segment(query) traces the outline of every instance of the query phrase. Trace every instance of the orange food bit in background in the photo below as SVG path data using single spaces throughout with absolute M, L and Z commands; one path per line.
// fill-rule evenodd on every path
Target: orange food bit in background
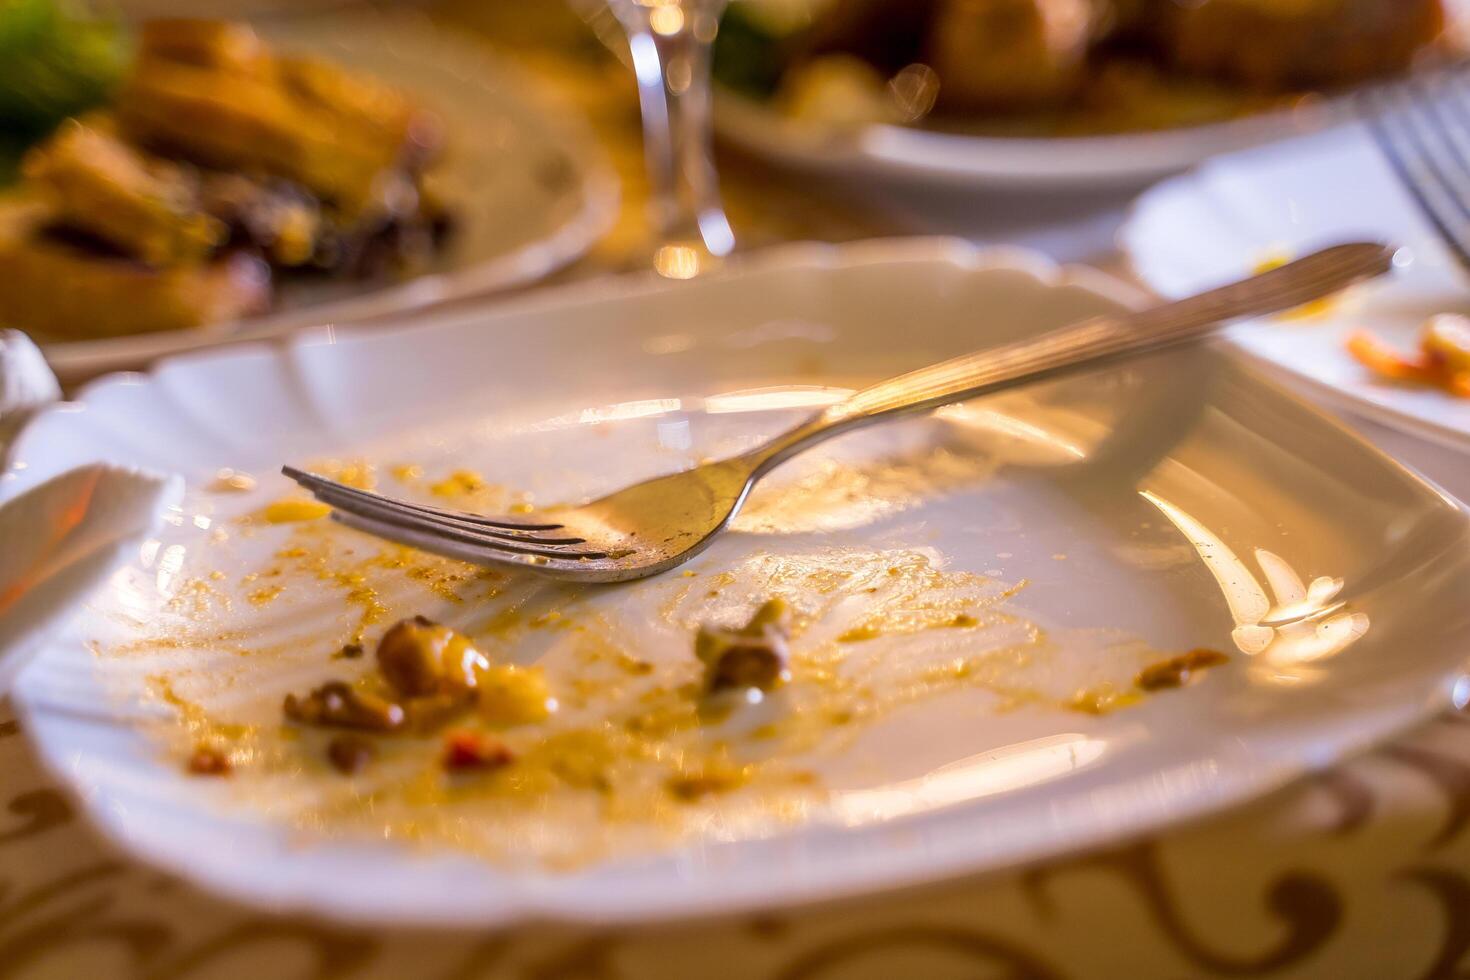
M 1389 346 L 1367 331 L 1357 331 L 1347 341 L 1348 352 L 1366 368 L 1387 379 L 1434 385 L 1460 397 L 1470 398 L 1470 319 L 1456 314 L 1443 314 L 1426 320 L 1420 338 L 1420 350 L 1412 355 L 1407 355 Z
M 1352 356 L 1371 371 L 1387 379 L 1432 383 L 1434 379 L 1432 371 L 1422 358 L 1410 358 L 1389 346 L 1367 331 L 1360 330 L 1353 333 L 1347 341 L 1347 349 Z

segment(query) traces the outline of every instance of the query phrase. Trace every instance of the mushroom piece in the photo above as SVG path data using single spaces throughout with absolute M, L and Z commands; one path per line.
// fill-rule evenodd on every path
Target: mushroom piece
M 1184 686 L 1196 674 L 1206 669 L 1227 663 L 1230 657 L 1220 652 L 1204 648 L 1196 648 L 1186 653 L 1147 667 L 1138 674 L 1134 684 L 1141 690 L 1152 692 Z
M 734 630 L 702 626 L 696 635 L 695 654 L 706 666 L 705 690 L 712 694 L 723 691 L 754 689 L 770 691 L 789 678 L 788 663 L 788 644 L 790 632 L 790 611 L 784 600 L 772 599 L 763 604 L 744 627 Z
M 342 681 L 330 681 L 317 688 L 304 697 L 298 698 L 295 694 L 287 695 L 284 704 L 284 712 L 287 718 L 298 723 L 328 727 L 339 727 L 379 732 L 395 731 L 403 725 L 405 714 L 402 707 L 370 693 L 356 689 Z
M 334 737 L 327 745 L 327 758 L 331 765 L 339 772 L 345 775 L 351 775 L 361 771 L 372 761 L 376 754 L 376 748 L 372 742 L 359 736 L 345 734 Z
M 479 672 L 489 668 L 489 661 L 465 637 L 448 627 L 435 623 L 422 615 L 398 622 L 385 633 L 378 645 L 376 655 L 379 671 L 396 692 L 408 697 L 419 697 L 441 693 L 457 693 L 472 690 L 477 686 Z

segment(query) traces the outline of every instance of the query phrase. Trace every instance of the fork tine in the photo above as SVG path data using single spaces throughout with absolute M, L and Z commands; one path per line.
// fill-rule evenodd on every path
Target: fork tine
M 420 543 L 423 535 L 455 542 L 461 546 L 507 554 L 512 561 L 517 556 L 585 560 L 607 557 L 605 552 L 587 549 L 579 550 L 569 547 L 586 543 L 581 537 L 549 537 L 535 532 L 541 529 L 560 530 L 564 525 L 550 524 L 519 526 L 516 533 L 497 522 L 468 520 L 476 515 L 424 507 L 355 488 L 289 467 L 283 467 L 283 472 L 311 491 L 317 499 L 333 507 L 333 518 L 349 525 L 371 530 L 375 534 L 406 543 Z M 405 533 L 388 533 L 384 528 L 412 534 L 412 541 L 405 540 Z
M 1417 84 L 1412 89 L 1403 84 L 1381 88 L 1364 99 L 1370 132 L 1407 190 L 1463 267 L 1470 268 L 1470 166 L 1447 132 L 1463 128 L 1446 120 L 1439 103 L 1444 96 Z M 1452 85 L 1463 80 L 1458 72 L 1450 78 Z
M 319 487 L 314 490 L 315 497 L 333 508 L 333 517 L 347 514 L 382 525 L 439 535 L 466 544 L 520 554 L 532 554 L 545 556 L 586 557 L 595 553 L 586 549 L 578 550 L 571 546 L 586 543 L 584 538 L 546 538 L 533 535 L 513 535 L 499 529 L 469 525 L 438 514 L 420 512 L 396 506 L 397 502 L 374 494 L 339 494 L 333 487 Z
M 343 499 L 360 500 L 369 505 L 390 504 L 396 509 L 451 519 L 463 524 L 497 529 L 509 532 L 523 532 L 522 536 L 533 536 L 534 532 L 560 530 L 563 524 L 515 520 L 500 516 L 488 516 L 412 503 L 408 501 L 354 488 L 333 480 L 303 471 L 291 466 L 283 466 L 281 472 L 318 497 L 323 493 L 330 493 Z
M 1416 84 L 1420 141 L 1431 161 L 1437 176 L 1462 219 L 1470 222 L 1470 165 L 1466 162 L 1464 122 L 1449 110 L 1460 95 L 1454 78 L 1438 78 Z
M 399 514 L 392 511 L 365 509 L 354 506 L 336 506 L 331 516 L 340 522 L 355 526 L 360 522 L 370 523 L 376 528 L 391 528 L 417 536 L 423 535 L 472 547 L 488 553 L 576 560 L 608 557 L 607 552 L 594 549 L 578 549 L 573 545 L 551 543 L 543 544 L 531 539 L 512 539 L 457 527 L 426 516 Z M 402 541 L 404 536 L 376 529 L 378 535 Z
M 421 530 L 381 521 L 346 510 L 333 510 L 333 520 L 371 535 L 450 558 L 483 565 L 487 564 L 520 569 L 533 568 L 538 572 L 576 576 L 605 567 L 609 556 L 594 552 L 584 554 L 519 548 L 496 542 L 466 540 L 439 530 Z
M 385 503 L 354 498 L 339 499 L 329 491 L 324 490 L 317 497 L 334 508 L 334 513 L 349 513 L 378 522 L 448 536 L 463 542 L 520 553 L 577 556 L 592 553 L 586 549 L 578 549 L 574 546 L 585 544 L 585 539 L 578 537 L 547 538 L 530 535 L 516 536 L 497 529 L 467 525 L 449 518 L 399 509 Z
M 553 536 L 543 532 L 517 533 L 500 528 L 463 520 L 459 514 L 419 510 L 394 499 L 370 494 L 340 493 L 334 488 L 320 488 L 313 492 L 317 499 L 337 509 L 349 511 L 392 523 L 410 524 L 417 527 L 453 529 L 476 540 L 496 540 L 529 546 L 548 547 L 584 544 L 585 538 L 565 535 Z
M 1470 169 L 1470 101 L 1470 94 L 1467 90 L 1467 81 L 1470 77 L 1466 72 L 1452 72 L 1428 79 L 1425 84 L 1432 87 L 1438 97 L 1435 103 L 1435 108 L 1440 117 L 1446 139 L 1454 147 L 1462 175 Z

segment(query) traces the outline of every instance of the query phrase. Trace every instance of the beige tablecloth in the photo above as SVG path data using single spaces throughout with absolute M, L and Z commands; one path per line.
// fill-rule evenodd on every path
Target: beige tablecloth
M 1245 808 L 1166 834 L 1027 870 L 832 906 L 649 930 L 523 928 L 504 933 L 432 933 L 351 929 L 243 910 L 127 860 L 97 841 L 55 782 L 39 772 L 23 733 L 0 719 L 0 766 L 6 815 L 0 822 L 0 978 L 417 978 L 437 980 L 501 977 L 547 980 L 768 978 L 772 980 L 946 978 L 1223 977 L 1440 978 L 1465 977 L 1470 926 L 1470 717 L 1446 717 L 1417 734 Z

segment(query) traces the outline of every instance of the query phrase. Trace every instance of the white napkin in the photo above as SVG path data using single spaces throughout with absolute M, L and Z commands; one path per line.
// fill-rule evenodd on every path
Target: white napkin
M 154 533 L 163 511 L 181 501 L 183 481 L 101 463 L 70 470 L 0 505 L 0 695 L 68 620 L 83 600 L 100 585 Z M 23 332 L 0 329 L 0 459 L 4 459 L 12 437 L 37 409 L 60 398 L 61 389 L 38 348 Z
M 184 481 L 178 476 L 166 477 L 100 463 L 72 469 L 0 505 L 0 664 L 0 693 L 6 692 L 17 675 L 74 614 L 79 604 L 98 587 L 156 531 L 163 511 L 181 501 Z

